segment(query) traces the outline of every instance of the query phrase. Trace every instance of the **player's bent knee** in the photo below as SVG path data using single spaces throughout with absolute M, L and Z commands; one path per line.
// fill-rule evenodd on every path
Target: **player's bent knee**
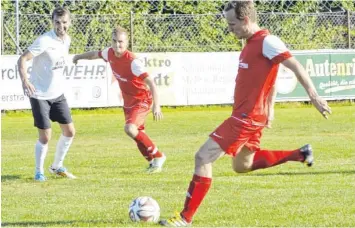
M 136 135 L 138 130 L 136 126 L 133 124 L 126 124 L 124 128 L 125 133 L 129 135 L 130 136 Z
M 76 132 L 73 123 L 68 123 L 70 124 L 60 124 L 60 126 L 62 130 L 62 134 L 66 137 L 74 137 Z
M 42 134 L 39 136 L 39 140 L 42 144 L 46 145 L 44 144 L 48 144 L 48 142 L 49 142 L 51 138 L 51 134 Z
M 251 169 L 250 165 L 249 165 L 246 163 L 233 163 L 233 167 L 232 165 L 234 171 L 237 173 L 246 173 L 250 171 Z
M 47 129 L 45 130 L 39 130 L 39 141 L 43 144 L 48 144 L 49 140 L 50 142 L 51 136 L 51 129 Z
M 76 132 L 75 129 L 76 128 L 71 128 L 73 129 L 69 129 L 66 133 L 65 131 L 65 136 L 68 137 L 74 137 Z
M 40 143 L 44 145 L 48 144 L 48 143 L 50 139 L 50 137 L 40 137 L 39 139 Z

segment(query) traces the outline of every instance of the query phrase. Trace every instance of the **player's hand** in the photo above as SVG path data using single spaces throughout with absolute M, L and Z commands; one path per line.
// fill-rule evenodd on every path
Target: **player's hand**
M 24 95 L 27 95 L 25 96 L 31 97 L 35 92 L 36 91 L 35 88 L 32 83 L 28 82 L 30 81 L 26 79 L 26 80 L 23 81 L 22 84 Z
M 77 55 L 75 55 L 72 60 L 75 65 L 78 63 L 78 59 L 79 60 Z
M 272 123 L 274 119 L 274 108 L 272 104 L 271 106 L 269 106 L 268 114 L 267 118 L 268 117 L 265 127 L 270 129 L 271 127 L 272 129 Z
M 268 119 L 266 124 L 265 127 L 271 129 L 272 128 L 272 124 L 273 120 L 272 119 Z
M 326 114 L 332 114 L 331 109 L 328 105 L 327 101 L 322 99 L 322 98 L 318 96 L 314 98 L 311 98 L 311 101 L 312 103 L 318 111 L 322 114 L 324 118 L 328 119 L 328 115 Z
M 153 113 L 153 118 L 155 121 L 159 121 L 159 120 L 163 119 L 163 115 L 161 109 L 159 105 L 153 105 L 152 111 Z

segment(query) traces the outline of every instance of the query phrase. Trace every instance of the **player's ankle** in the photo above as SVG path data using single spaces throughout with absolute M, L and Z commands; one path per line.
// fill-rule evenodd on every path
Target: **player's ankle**
M 186 218 L 181 212 L 180 214 L 181 218 L 186 222 L 190 224 L 192 223 L 192 218 Z
M 158 151 L 158 152 L 153 155 L 153 158 L 159 158 L 163 157 L 163 153 L 162 153 Z

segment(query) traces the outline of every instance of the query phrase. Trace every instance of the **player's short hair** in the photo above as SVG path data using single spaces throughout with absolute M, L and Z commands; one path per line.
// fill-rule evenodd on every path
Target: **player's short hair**
M 249 17 L 252 22 L 256 22 L 257 20 L 257 15 L 256 10 L 254 6 L 253 0 L 242 0 L 238 1 L 231 1 L 226 4 L 224 8 L 224 12 L 226 12 L 232 9 L 234 9 L 236 16 L 237 19 L 242 20 L 246 17 Z
M 128 34 L 128 31 L 126 29 L 118 25 L 113 29 L 112 34 L 123 33 L 125 34 L 128 39 L 129 32 Z
M 52 20 L 53 20 L 55 16 L 59 16 L 60 17 L 65 15 L 69 15 L 70 17 L 70 12 L 67 8 L 63 7 L 58 7 L 54 9 L 52 13 Z

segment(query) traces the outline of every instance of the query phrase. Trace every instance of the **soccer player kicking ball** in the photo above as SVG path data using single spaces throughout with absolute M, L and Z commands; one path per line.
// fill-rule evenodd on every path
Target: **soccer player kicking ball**
M 275 94 L 275 82 L 278 69 L 280 63 L 292 70 L 306 91 L 312 103 L 319 112 L 326 118 L 331 111 L 326 102 L 318 96 L 309 76 L 299 62 L 294 58 L 281 40 L 277 37 L 269 34 L 268 30 L 260 29 L 256 22 L 256 11 L 252 1 L 232 1 L 226 5 L 224 11 L 230 33 L 234 33 L 237 37 L 246 39 L 246 44 L 240 55 L 238 74 L 236 80 L 233 111 L 231 116 L 222 123 L 216 130 L 211 133 L 210 137 L 195 155 L 195 167 L 194 174 L 189 186 L 183 210 L 176 216 L 169 219 L 160 221 L 161 226 L 187 226 L 191 225 L 193 217 L 209 189 L 211 185 L 212 175 L 212 163 L 225 154 L 233 157 L 232 167 L 235 172 L 242 173 L 270 167 L 290 161 L 304 162 L 310 167 L 313 162 L 312 148 L 309 144 L 295 150 L 279 151 L 260 149 L 259 144 L 263 128 L 270 125 L 272 119 Z
M 51 137 L 51 121 L 58 122 L 61 128 L 62 133 L 57 144 L 55 158 L 49 170 L 53 174 L 71 179 L 77 178 L 73 174 L 69 173 L 63 165 L 64 159 L 72 143 L 75 134 L 75 130 L 68 105 L 64 93 L 64 81 L 63 70 L 66 64 L 65 61 L 69 54 L 70 38 L 67 33 L 70 25 L 70 13 L 66 8 L 58 7 L 53 11 L 52 16 L 53 29 L 37 38 L 34 42 L 20 57 L 18 61 L 19 71 L 25 95 L 29 96 L 34 120 L 34 125 L 38 128 L 39 138 L 35 146 L 35 155 L 36 167 L 35 180 L 42 182 L 47 180 L 44 174 L 44 162 L 48 149 L 48 144 Z M 28 79 L 26 62 L 33 59 L 33 63 L 30 80 Z
M 128 33 L 124 28 L 117 26 L 112 33 L 112 46 L 101 51 L 93 51 L 74 56 L 73 61 L 75 64 L 82 59 L 97 59 L 102 58 L 104 61 L 109 62 L 113 73 L 119 84 L 122 94 L 124 102 L 124 108 L 123 106 L 126 121 L 124 129 L 127 135 L 134 139 L 137 144 L 138 149 L 149 163 L 147 170 L 148 173 L 153 173 L 160 172 L 166 159 L 165 155 L 159 151 L 157 147 L 145 133 L 143 125 L 152 105 L 153 116 L 156 121 L 161 120 L 163 117 L 159 103 L 156 87 L 152 78 L 148 75 L 142 62 L 131 52 L 127 50 L 128 42 Z

